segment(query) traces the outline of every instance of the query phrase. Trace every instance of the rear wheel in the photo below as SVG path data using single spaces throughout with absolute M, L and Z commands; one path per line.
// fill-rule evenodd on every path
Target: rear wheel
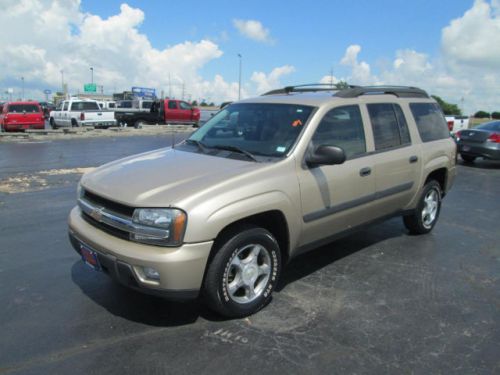
M 416 209 L 414 213 L 410 215 L 405 215 L 403 218 L 404 224 L 411 234 L 424 234 L 428 233 L 432 230 L 438 219 L 441 206 L 441 188 L 438 182 L 434 180 L 431 180 L 424 186 Z
M 71 119 L 71 127 L 78 127 L 78 123 L 77 122 L 75 119 Z
M 135 129 L 139 129 L 142 128 L 142 122 L 138 120 L 139 121 L 135 121 L 134 126 Z
M 270 232 L 262 228 L 253 226 L 240 226 L 224 236 L 220 241 L 216 254 L 208 267 L 203 288 L 203 295 L 209 307 L 221 315 L 232 318 L 238 318 L 250 315 L 258 311 L 270 301 L 272 292 L 276 286 L 280 275 L 281 263 L 280 249 L 276 240 Z
M 54 118 L 51 117 L 49 120 L 49 123 L 52 129 L 56 129 L 58 128 L 56 124 L 55 123 Z
M 475 161 L 476 157 L 474 156 L 472 156 L 464 154 L 460 154 L 461 158 L 465 161 L 463 162 L 469 163 L 473 163 Z

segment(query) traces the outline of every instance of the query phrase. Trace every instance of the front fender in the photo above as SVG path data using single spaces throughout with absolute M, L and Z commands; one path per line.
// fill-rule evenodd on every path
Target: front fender
M 203 215 L 203 206 L 188 213 L 188 223 L 185 238 L 185 242 L 201 242 L 215 239 L 222 230 L 229 225 L 250 216 L 262 213 L 268 211 L 279 211 L 284 215 L 289 231 L 290 248 L 293 249 L 296 245 L 301 225 L 300 216 L 298 209 L 287 195 L 279 191 L 271 191 L 235 201 L 213 210 L 208 214 Z

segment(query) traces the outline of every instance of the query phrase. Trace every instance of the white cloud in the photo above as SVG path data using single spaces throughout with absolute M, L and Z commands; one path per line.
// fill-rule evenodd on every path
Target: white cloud
M 252 82 L 256 83 L 257 87 L 257 93 L 262 94 L 268 91 L 282 87 L 280 82 L 280 78 L 285 75 L 289 74 L 295 71 L 294 67 L 290 65 L 285 65 L 280 67 L 274 68 L 268 75 L 263 72 L 254 72 L 251 77 Z
M 340 63 L 351 68 L 351 75 L 348 80 L 348 82 L 353 84 L 360 85 L 365 85 L 376 84 L 378 80 L 377 78 L 371 75 L 371 69 L 369 64 L 364 61 L 358 62 L 358 55 L 361 50 L 361 46 L 357 45 L 350 45 L 346 50 L 344 57 L 341 59 Z
M 462 17 L 454 20 L 446 27 L 442 30 L 442 45 L 444 54 L 448 57 L 452 59 L 457 63 L 468 64 L 487 69 L 494 69 L 498 71 L 500 59 L 500 1 L 494 1 L 490 4 L 482 0 L 476 0 L 472 8 L 467 11 Z
M 95 15 L 81 12 L 79 0 L 60 1 L 40 0 L 8 0 L 0 13 L 0 23 L 5 31 L 0 34 L 0 41 L 3 51 L 0 55 L 0 82 L 3 93 L 7 87 L 15 87 L 15 98 L 21 94 L 21 77 L 25 77 L 26 97 L 43 98 L 43 89 L 61 90 L 61 70 L 64 70 L 64 79 L 72 93 L 81 92 L 84 83 L 90 81 L 90 67 L 94 68 L 94 82 L 103 86 L 106 93 L 128 89 L 132 86 L 145 86 L 168 92 L 170 81 L 172 94 L 180 98 L 184 89 L 185 97 L 200 98 L 211 98 L 212 102 L 237 98 L 236 83 L 226 82 L 219 74 L 210 80 L 203 79 L 198 72 L 205 64 L 221 57 L 223 53 L 217 44 L 209 40 L 187 41 L 162 49 L 153 47 L 146 35 L 139 32 L 138 28 L 144 20 L 144 13 L 139 9 L 122 4 L 119 13 L 105 19 Z
M 244 36 L 250 39 L 260 42 L 268 43 L 272 43 L 272 39 L 270 37 L 270 31 L 262 25 L 262 23 L 256 20 L 250 20 L 234 19 L 233 24 L 238 31 Z

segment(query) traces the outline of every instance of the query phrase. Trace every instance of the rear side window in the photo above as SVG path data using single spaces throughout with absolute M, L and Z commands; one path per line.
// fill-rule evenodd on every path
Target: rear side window
M 450 136 L 446 120 L 438 104 L 436 103 L 410 103 L 410 108 L 416 122 L 420 136 L 423 142 L 427 142 L 447 138 Z
M 314 147 L 321 145 L 328 145 L 340 147 L 344 150 L 347 159 L 365 153 L 366 149 L 365 140 L 365 136 L 359 106 L 353 105 L 349 106 L 338 107 L 331 110 L 324 116 L 317 128 L 312 140 Z
M 186 110 L 190 110 L 191 108 L 191 106 L 185 102 L 179 102 L 179 105 L 181 109 Z
M 383 150 L 396 147 L 410 143 L 410 139 L 407 124 L 403 113 L 399 105 L 391 103 L 378 103 L 376 104 L 368 104 L 367 106 L 372 126 L 376 150 Z
M 169 101 L 168 104 L 168 109 L 177 109 L 177 105 L 176 101 Z
M 91 110 L 98 110 L 100 109 L 99 105 L 95 102 L 73 102 L 71 106 L 71 111 Z
M 8 106 L 8 109 L 9 113 L 24 113 L 22 112 L 29 113 L 35 113 L 40 112 L 39 108 L 37 105 L 31 104 L 13 104 Z

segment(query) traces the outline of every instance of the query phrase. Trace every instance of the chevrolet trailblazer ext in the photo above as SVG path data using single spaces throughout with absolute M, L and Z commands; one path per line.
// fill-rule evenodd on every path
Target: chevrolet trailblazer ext
M 339 237 L 363 225 L 399 214 L 411 234 L 430 233 L 438 219 L 442 199 L 452 185 L 456 171 L 456 145 L 450 137 L 445 119 L 437 103 L 422 90 L 411 87 L 352 87 L 336 91 L 315 86 L 295 86 L 269 92 L 263 96 L 234 103 L 224 108 L 187 139 L 175 147 L 156 150 L 109 163 L 83 176 L 78 189 L 78 204 L 69 215 L 69 233 L 71 242 L 86 263 L 134 289 L 175 299 L 196 298 L 200 293 L 212 309 L 227 317 L 242 317 L 256 312 L 268 302 L 278 282 L 282 268 L 292 257 Z

